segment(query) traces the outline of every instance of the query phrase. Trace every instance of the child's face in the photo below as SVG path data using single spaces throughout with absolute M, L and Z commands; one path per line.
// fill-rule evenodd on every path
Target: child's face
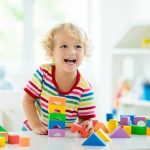
M 64 31 L 58 31 L 54 36 L 54 48 L 52 52 L 52 57 L 56 66 L 56 68 L 61 68 L 63 71 L 68 72 L 72 72 L 76 71 L 79 66 L 81 63 L 84 57 L 84 47 L 83 43 L 79 42 L 73 35 L 73 34 L 68 33 Z

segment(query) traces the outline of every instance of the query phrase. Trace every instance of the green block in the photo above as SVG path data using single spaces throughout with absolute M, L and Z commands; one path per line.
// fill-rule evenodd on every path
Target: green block
M 0 132 L 7 132 L 7 130 L 5 128 L 0 125 Z
M 145 135 L 146 133 L 146 126 L 142 126 L 132 125 L 131 128 L 131 132 L 132 134 L 141 135 Z
M 49 116 L 49 121 L 58 120 L 64 122 L 66 122 L 66 114 L 56 113 L 50 113 Z

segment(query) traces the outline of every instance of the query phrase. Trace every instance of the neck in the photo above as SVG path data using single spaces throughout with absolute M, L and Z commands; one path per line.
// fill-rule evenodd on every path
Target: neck
M 72 87 L 74 84 L 76 80 L 77 75 L 77 71 L 75 72 L 67 73 L 69 72 L 62 72 L 60 69 L 59 71 L 56 67 L 55 72 L 55 79 L 58 86 L 60 90 L 64 92 L 68 92 Z

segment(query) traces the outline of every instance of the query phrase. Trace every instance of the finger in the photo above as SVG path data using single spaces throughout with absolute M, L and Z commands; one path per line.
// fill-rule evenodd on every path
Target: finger
M 44 126 L 41 130 L 42 134 L 45 135 L 49 132 L 48 131 Z

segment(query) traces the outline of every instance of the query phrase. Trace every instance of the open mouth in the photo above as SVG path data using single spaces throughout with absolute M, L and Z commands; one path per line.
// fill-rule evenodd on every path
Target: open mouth
M 65 59 L 63 60 L 67 63 L 70 63 L 73 64 L 71 63 L 75 64 L 76 63 L 76 59 Z

